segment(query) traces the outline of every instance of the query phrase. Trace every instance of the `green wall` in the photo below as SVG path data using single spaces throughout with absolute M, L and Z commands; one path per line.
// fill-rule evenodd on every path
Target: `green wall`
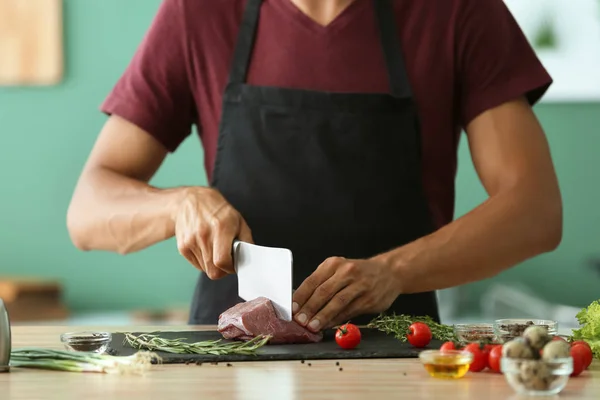
M 65 81 L 60 86 L 44 88 L 0 88 L 0 122 L 1 144 L 0 170 L 2 186 L 0 221 L 0 274 L 32 274 L 60 278 L 66 286 L 66 300 L 72 309 L 81 310 L 171 306 L 188 304 L 196 275 L 196 271 L 179 256 L 173 240 L 136 254 L 122 256 L 106 253 L 85 253 L 77 251 L 70 243 L 65 226 L 66 209 L 79 172 L 105 119 L 98 111 L 98 106 L 125 68 L 149 24 L 160 1 L 156 0 L 65 0 L 67 69 Z M 600 105 L 595 104 L 541 105 L 537 111 L 548 133 L 559 173 L 565 201 L 565 231 L 563 243 L 555 253 L 534 259 L 495 279 L 506 281 L 517 280 L 530 284 L 544 296 L 572 304 L 585 303 L 597 296 L 598 278 L 583 269 L 584 260 L 596 251 L 600 230 L 597 226 L 600 215 L 596 206 L 600 201 L 600 187 L 594 177 L 600 162 L 596 157 L 600 142 L 597 128 L 600 124 Z M 205 184 L 201 150 L 197 137 L 191 137 L 166 164 L 153 182 L 159 186 Z M 485 198 L 463 142 L 461 147 L 457 215 L 463 214 Z M 490 281 L 469 286 L 470 300 L 474 303 Z

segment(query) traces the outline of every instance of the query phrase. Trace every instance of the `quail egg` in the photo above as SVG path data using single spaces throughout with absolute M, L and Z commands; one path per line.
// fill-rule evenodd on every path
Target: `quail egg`
M 502 350 L 502 356 L 505 357 L 517 359 L 535 359 L 536 357 L 535 353 L 531 347 L 526 343 L 524 339 L 520 338 L 516 338 L 504 344 Z

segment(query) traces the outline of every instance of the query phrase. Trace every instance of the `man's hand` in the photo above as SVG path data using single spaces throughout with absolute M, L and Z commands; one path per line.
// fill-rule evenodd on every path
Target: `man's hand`
M 294 319 L 300 324 L 315 332 L 344 323 L 356 316 L 368 313 L 379 313 L 388 309 L 399 294 L 398 285 L 390 267 L 383 262 L 375 259 L 363 260 L 352 260 L 340 257 L 332 257 L 324 261 L 312 275 L 308 277 L 294 293 L 293 298 L 293 305 Z
M 190 263 L 207 274 L 210 279 L 218 279 L 235 272 L 233 268 L 232 251 L 233 241 L 237 239 L 252 243 L 252 237 L 250 229 L 242 217 L 225 199 L 218 191 L 209 188 L 197 187 L 187 188 L 175 216 L 175 232 L 179 251 Z

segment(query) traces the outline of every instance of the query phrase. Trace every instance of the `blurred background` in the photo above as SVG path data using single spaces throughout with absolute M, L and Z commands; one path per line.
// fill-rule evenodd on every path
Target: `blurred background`
M 139 253 L 125 256 L 99 252 L 81 253 L 70 242 L 66 228 L 66 211 L 76 180 L 105 118 L 97 109 L 126 67 L 157 10 L 160 0 L 0 0 L 0 173 L 2 181 L 0 203 L 0 295 L 8 305 L 14 324 L 178 324 L 185 323 L 197 272 L 178 253 L 173 239 Z M 545 0 L 506 1 L 557 83 L 535 110 L 549 138 L 564 198 L 564 239 L 555 252 L 537 257 L 495 278 L 439 293 L 444 322 L 517 317 L 555 318 L 565 327 L 574 322 L 574 312 L 600 297 L 600 210 L 600 158 L 600 46 L 600 0 L 581 0 L 570 2 Z M 169 158 L 152 183 L 159 186 L 206 185 L 201 146 L 194 134 Z M 456 214 L 457 218 L 487 198 L 471 163 L 465 140 L 460 145 Z

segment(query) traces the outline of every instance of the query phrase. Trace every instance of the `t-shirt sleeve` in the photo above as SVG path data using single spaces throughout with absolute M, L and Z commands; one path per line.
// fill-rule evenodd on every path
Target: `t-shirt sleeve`
M 191 132 L 192 126 L 196 121 L 195 108 L 188 70 L 189 66 L 186 41 L 184 16 L 181 7 L 180 0 L 164 0 L 161 5 L 150 27 L 125 71 L 102 104 L 100 110 L 108 115 L 118 115 L 146 131 L 164 145 L 168 151 L 173 152 Z
M 456 42 L 457 66 L 460 96 L 460 122 L 464 128 L 482 112 L 522 96 L 526 97 L 532 106 L 545 94 L 552 82 L 552 78 L 543 66 L 523 32 L 503 0 L 460 0 L 461 6 L 457 13 Z

